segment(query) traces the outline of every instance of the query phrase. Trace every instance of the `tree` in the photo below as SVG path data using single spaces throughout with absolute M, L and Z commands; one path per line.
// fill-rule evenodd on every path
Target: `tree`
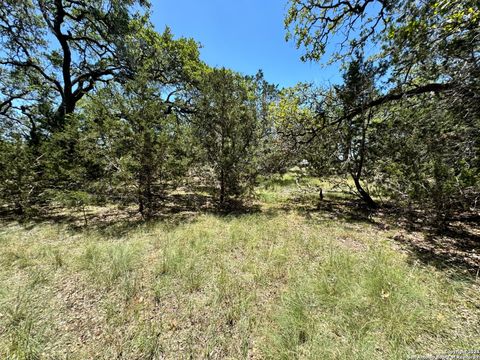
M 369 207 L 376 208 L 378 205 L 364 188 L 361 183 L 362 177 L 366 163 L 368 152 L 369 133 L 373 114 L 372 108 L 358 114 L 347 118 L 342 122 L 337 130 L 340 135 L 340 154 L 339 159 L 346 164 L 347 170 L 354 182 L 357 192 Z M 336 87 L 336 95 L 340 102 L 341 110 L 343 115 L 352 113 L 352 109 L 361 108 L 367 105 L 375 95 L 375 84 L 373 67 L 368 63 L 364 63 L 363 54 L 357 52 L 356 56 L 349 65 L 347 70 L 344 75 L 344 85 Z
M 369 45 L 378 51 L 373 58 L 379 65 L 377 70 L 386 84 L 389 91 L 385 93 L 380 93 L 367 104 L 363 104 L 361 108 L 352 109 L 350 114 L 331 121 L 336 123 L 370 108 L 381 106 L 387 103 L 409 97 L 432 93 L 445 93 L 453 97 L 469 98 L 469 104 L 479 103 L 477 86 L 479 77 L 478 52 L 480 41 L 478 22 L 480 18 L 480 11 L 474 0 L 449 0 L 440 2 L 433 0 L 420 2 L 413 0 L 392 1 L 388 0 L 350 0 L 346 1 L 330 0 L 290 0 L 290 7 L 284 22 L 289 31 L 287 39 L 295 38 L 297 47 L 302 47 L 306 50 L 303 59 L 318 61 L 326 52 L 328 44 L 339 38 L 339 50 L 334 53 L 331 60 L 341 59 L 347 62 L 356 51 Z M 338 36 L 334 38 L 334 34 L 344 34 L 343 38 Z
M 255 154 L 251 160 L 256 172 L 260 175 L 265 176 L 273 175 L 285 170 L 289 160 L 285 156 L 284 149 L 281 148 L 282 143 L 275 126 L 275 119 L 272 112 L 272 105 L 278 100 L 279 94 L 278 87 L 266 81 L 262 70 L 259 70 L 255 76 L 246 76 L 247 83 L 255 105 L 255 116 L 257 120 L 257 129 L 254 136 L 255 146 Z
M 94 94 L 84 105 L 88 120 L 88 130 L 84 132 L 92 137 L 83 141 L 90 143 L 87 151 L 96 154 L 94 161 L 100 162 L 99 166 L 102 170 L 100 180 L 110 188 L 108 192 L 122 193 L 127 200 L 132 193 L 140 212 L 146 218 L 151 217 L 158 206 L 156 200 L 160 197 L 168 182 L 177 179 L 186 169 L 186 155 L 188 151 L 184 146 L 188 138 L 188 129 L 186 115 L 192 111 L 188 103 L 188 94 L 197 81 L 197 77 L 204 65 L 199 60 L 198 46 L 193 40 L 182 38 L 175 40 L 168 28 L 161 36 L 150 28 L 132 38 L 133 42 L 129 44 L 129 60 L 136 76 L 122 84 L 111 84 Z
M 371 156 L 377 159 L 372 169 L 376 175 L 375 184 L 393 199 L 403 205 L 419 205 L 430 213 L 437 224 L 446 225 L 456 213 L 475 211 L 480 197 L 480 116 L 473 119 L 466 115 L 471 109 L 461 111 L 464 116 L 459 116 L 450 105 L 444 104 L 452 99 L 439 97 L 425 96 L 418 99 L 411 99 L 395 106 L 390 106 L 380 122 L 376 124 L 377 131 L 370 147 Z
M 29 182 L 16 182 L 24 187 L 19 192 L 28 195 L 29 201 L 22 201 L 24 206 L 43 202 L 52 188 L 70 190 L 82 182 L 83 165 L 77 152 L 79 128 L 75 110 L 87 94 L 92 92 L 96 86 L 115 80 L 121 81 L 132 76 L 132 71 L 126 55 L 128 51 L 125 39 L 135 35 L 146 26 L 148 18 L 143 14 L 143 10 L 148 8 L 148 2 L 141 0 L 118 1 L 70 0 L 1 0 L 0 5 L 0 45 L 2 49 L 0 56 L 0 121 L 2 125 L 0 136 L 8 149 L 21 148 L 22 152 L 8 155 L 25 166 L 16 166 L 15 162 L 7 164 L 7 172 L 25 172 L 17 179 L 29 179 Z
M 79 101 L 100 82 L 108 81 L 123 74 L 128 70 L 121 56 L 125 37 L 138 31 L 147 19 L 142 14 L 133 12 L 134 6 L 147 7 L 149 2 L 142 0 L 132 0 L 124 1 L 112 0 L 99 2 L 92 0 L 2 0 L 0 4 L 0 44 L 3 50 L 0 59 L 0 71 L 2 75 L 0 82 L 0 116 L 28 127 L 34 136 L 38 136 L 40 124 L 44 127 L 43 131 L 56 131 L 64 127 L 66 117 L 73 113 Z
M 13 205 L 13 210 L 19 215 L 24 215 L 29 206 L 32 201 L 32 197 L 35 193 L 35 165 L 36 159 L 20 136 L 16 136 L 9 141 L 0 138 L 0 200 L 5 206 Z
M 319 61 L 327 51 L 327 45 L 337 40 L 340 44 L 330 61 L 341 60 L 344 65 L 348 65 L 357 52 L 367 46 L 374 51 L 365 63 L 375 70 L 378 91 L 370 92 L 369 101 L 350 101 L 351 105 L 341 111 L 326 111 L 324 104 L 331 96 L 319 95 L 321 105 L 312 110 L 311 120 L 303 123 L 298 132 L 289 131 L 289 135 L 303 143 L 318 144 L 339 129 L 349 127 L 360 119 L 373 116 L 368 124 L 364 144 L 370 159 L 369 169 L 384 184 L 377 183 L 381 188 L 407 196 L 410 201 L 415 201 L 435 209 L 445 215 L 448 208 L 457 209 L 474 208 L 478 194 L 478 164 L 479 149 L 475 127 L 480 114 L 480 70 L 478 66 L 480 42 L 480 12 L 474 1 L 445 0 L 440 2 L 433 0 L 420 2 L 413 0 L 390 1 L 386 0 L 321 1 L 317 0 L 292 0 L 284 23 L 289 30 L 288 38 L 295 38 L 297 46 L 305 49 L 304 60 Z M 415 146 L 405 133 L 421 142 Z M 385 144 L 389 144 L 400 150 L 396 154 Z M 417 109 L 414 114 L 403 106 L 412 106 Z M 342 98 L 342 91 L 336 94 Z
M 255 150 L 258 143 L 259 124 L 256 115 L 255 95 L 249 88 L 249 79 L 223 68 L 209 70 L 205 75 L 197 95 L 194 100 L 196 112 L 194 120 L 194 133 L 204 152 L 207 161 L 213 168 L 217 178 L 219 186 L 218 198 L 221 206 L 226 206 L 231 198 L 240 196 L 254 183 L 256 174 L 255 165 Z
M 279 130 L 285 140 L 297 153 L 297 164 L 302 160 L 307 160 L 311 172 L 318 176 L 327 176 L 332 175 L 352 178 L 355 186 L 355 192 L 369 207 L 374 208 L 378 206 L 362 183 L 365 179 L 365 175 L 370 169 L 373 160 L 370 156 L 371 137 L 375 130 L 372 124 L 374 113 L 371 108 L 358 114 L 350 115 L 353 109 L 360 108 L 364 105 L 369 103 L 376 93 L 373 67 L 363 59 L 363 54 L 357 53 L 355 58 L 349 64 L 343 76 L 344 84 L 335 86 L 327 90 L 321 90 L 309 84 L 300 84 L 292 89 L 285 89 L 276 110 Z M 333 127 L 326 119 L 344 118 Z

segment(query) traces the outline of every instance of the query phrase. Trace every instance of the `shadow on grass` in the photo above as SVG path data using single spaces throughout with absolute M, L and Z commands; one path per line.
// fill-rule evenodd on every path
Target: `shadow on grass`
M 377 222 L 381 222 L 385 228 L 391 227 L 401 230 L 391 238 L 408 250 L 412 262 L 417 260 L 441 270 L 452 270 L 457 274 L 467 272 L 476 276 L 480 268 L 480 223 L 478 214 L 454 214 L 447 223 L 438 223 L 430 213 L 417 209 L 405 209 L 396 207 L 391 204 L 386 204 L 378 213 Z
M 279 208 L 283 211 L 298 211 L 302 214 L 309 220 L 316 222 L 333 221 L 338 220 L 343 222 L 356 223 L 363 223 L 371 225 L 376 224 L 372 216 L 376 213 L 363 204 L 363 203 L 353 196 L 346 194 L 332 191 L 325 194 L 324 199 L 320 200 L 318 194 L 303 194 L 294 197 L 287 202 L 282 204 Z
M 380 230 L 397 230 L 396 234 L 392 236 L 392 240 L 408 252 L 411 262 L 419 261 L 424 264 L 433 266 L 440 270 L 449 270 L 453 277 L 464 277 L 466 272 L 477 277 L 480 271 L 480 222 L 472 219 L 477 219 L 479 215 L 461 216 L 453 217 L 446 226 L 438 226 L 425 212 L 400 209 L 388 204 L 377 210 L 371 210 L 355 201 L 337 199 L 324 202 L 313 211 L 324 215 L 329 214 L 331 219 L 337 219 L 351 223 L 363 223 L 375 226 Z
M 352 196 L 348 196 L 344 193 L 328 192 L 321 202 L 316 194 L 307 194 L 295 197 L 280 206 L 281 211 L 290 211 L 295 210 L 309 220 L 318 223 L 329 221 L 337 221 L 374 226 L 382 231 L 393 230 L 398 231 L 391 239 L 408 252 L 411 262 L 419 261 L 424 264 L 433 266 L 441 270 L 448 270 L 453 277 L 464 277 L 466 272 L 477 277 L 480 272 L 480 214 L 459 214 L 451 218 L 447 226 L 438 226 L 432 219 L 431 215 L 420 210 L 404 209 L 396 207 L 391 204 L 385 204 L 375 211 L 367 207 L 359 200 Z
M 203 193 L 182 193 L 180 194 L 171 194 L 158 198 L 156 209 L 148 219 L 142 217 L 135 205 L 124 206 L 112 205 L 101 207 L 89 207 L 85 217 L 81 212 L 59 207 L 46 207 L 38 208 L 26 216 L 19 216 L 11 212 L 3 211 L 0 215 L 0 224 L 17 223 L 29 231 L 39 225 L 53 224 L 63 225 L 70 234 L 83 233 L 95 233 L 108 238 L 121 238 L 138 229 L 162 224 L 173 228 L 182 224 L 194 221 L 200 214 L 211 214 L 223 217 L 237 217 L 260 212 L 261 208 L 258 204 L 248 203 L 233 200 L 221 208 L 211 196 Z
M 113 206 L 108 206 L 101 210 L 93 212 L 88 210 L 86 216 L 78 212 L 59 207 L 48 207 L 36 208 L 35 211 L 23 216 L 7 213 L 2 214 L 1 219 L 1 224 L 6 225 L 15 223 L 21 226 L 27 231 L 43 225 L 64 225 L 66 231 L 71 234 L 92 232 L 96 232 L 105 237 L 121 237 L 133 230 L 145 222 L 141 218 L 131 211 L 123 209 L 114 208 Z M 85 224 L 85 217 L 87 221 Z
M 376 210 L 371 210 L 354 197 L 343 193 L 330 191 L 326 193 L 324 199 L 320 200 L 318 194 L 312 193 L 292 194 L 287 201 L 271 204 L 262 209 L 262 204 L 251 202 L 247 203 L 234 201 L 220 208 L 213 198 L 205 191 L 176 193 L 169 194 L 158 201 L 158 209 L 150 219 L 143 219 L 133 205 L 123 208 L 112 206 L 98 209 L 87 214 L 87 226 L 81 214 L 58 208 L 41 209 L 33 216 L 23 219 L 10 213 L 3 213 L 0 220 L 5 224 L 18 222 L 28 230 L 40 224 L 64 224 L 71 233 L 92 232 L 108 238 L 121 238 L 141 227 L 155 226 L 159 224 L 175 227 L 187 222 L 194 222 L 200 214 L 210 214 L 226 218 L 235 218 L 254 213 L 260 213 L 264 216 L 275 217 L 291 211 L 295 211 L 309 221 L 317 223 L 336 221 L 374 226 L 381 230 L 395 229 L 397 233 L 391 239 L 409 252 L 412 262 L 419 260 L 425 264 L 432 265 L 442 270 L 451 269 L 458 273 L 466 270 L 476 275 L 480 268 L 480 216 L 476 214 L 459 214 L 449 222 L 448 226 L 440 228 L 433 226 L 426 213 L 416 210 L 406 210 L 387 204 Z

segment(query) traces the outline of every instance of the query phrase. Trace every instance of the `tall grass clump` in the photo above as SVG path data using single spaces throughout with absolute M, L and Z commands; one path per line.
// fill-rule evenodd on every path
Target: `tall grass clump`
M 92 279 L 101 285 L 108 286 L 112 286 L 122 280 L 129 279 L 133 279 L 132 274 L 140 258 L 140 249 L 136 246 L 131 244 L 115 243 L 92 243 L 87 245 L 85 249 L 79 258 L 80 268 L 87 271 Z
M 44 326 L 41 321 L 40 314 L 43 305 L 36 299 L 33 290 L 36 285 L 32 283 L 17 290 L 16 294 L 10 298 L 0 298 L 0 359 L 18 359 L 33 360 L 40 359 L 42 351 L 45 345 L 44 332 Z
M 422 347 L 420 338 L 425 339 L 442 331 L 442 322 L 438 312 L 438 298 L 446 299 L 450 297 L 448 288 L 441 284 L 434 274 L 407 264 L 400 255 L 379 245 L 366 252 L 352 252 L 351 250 L 335 247 L 328 251 L 315 267 L 299 271 L 298 275 L 282 297 L 282 301 L 274 318 L 274 331 L 268 331 L 269 344 L 265 347 L 268 358 L 282 359 L 303 358 L 338 359 L 402 359 Z

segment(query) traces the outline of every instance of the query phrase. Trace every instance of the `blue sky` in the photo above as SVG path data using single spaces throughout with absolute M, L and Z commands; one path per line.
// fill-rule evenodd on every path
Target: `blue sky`
M 263 69 L 267 81 L 282 86 L 292 86 L 300 81 L 309 82 L 314 82 L 320 85 L 339 82 L 338 64 L 326 68 L 316 63 L 304 63 L 300 61 L 301 50 L 296 49 L 294 43 L 285 41 L 285 33 L 283 21 L 287 6 L 287 0 L 153 0 L 152 20 L 158 31 L 162 31 L 168 25 L 176 36 L 191 37 L 202 44 L 201 55 L 202 59 L 212 66 L 227 67 L 245 74 L 255 74 L 258 69 Z

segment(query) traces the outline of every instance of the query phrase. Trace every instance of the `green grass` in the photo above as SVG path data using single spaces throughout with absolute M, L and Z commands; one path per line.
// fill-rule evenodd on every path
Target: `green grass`
M 330 359 L 404 359 L 413 354 L 441 353 L 448 350 L 480 348 L 480 319 L 478 283 L 473 279 L 459 279 L 417 261 L 392 246 L 391 238 L 395 230 L 383 231 L 367 223 L 351 223 L 341 220 L 315 220 L 301 211 L 291 210 L 234 216 L 197 215 L 189 221 L 174 225 L 166 222 L 136 226 L 116 236 L 91 229 L 72 231 L 65 225 L 48 223 L 29 227 L 13 223 L 5 224 L 0 233 L 0 359 L 144 359 L 177 358 Z M 293 185 L 287 183 L 261 189 L 287 201 Z M 262 206 L 267 209 L 280 203 L 273 201 Z
M 287 358 L 314 355 L 323 358 L 333 359 L 382 358 L 405 358 L 410 349 L 419 348 L 418 339 L 423 338 L 423 343 L 431 346 L 435 336 L 442 333 L 446 324 L 439 320 L 440 299 L 452 299 L 452 293 L 448 286 L 442 286 L 435 277 L 419 269 L 410 267 L 402 261 L 395 260 L 395 255 L 384 248 L 375 246 L 372 250 L 362 254 L 352 254 L 349 250 L 335 248 L 328 250 L 315 266 L 308 266 L 293 282 L 282 298 L 282 302 L 276 317 L 276 328 L 271 337 L 269 352 L 272 358 Z

